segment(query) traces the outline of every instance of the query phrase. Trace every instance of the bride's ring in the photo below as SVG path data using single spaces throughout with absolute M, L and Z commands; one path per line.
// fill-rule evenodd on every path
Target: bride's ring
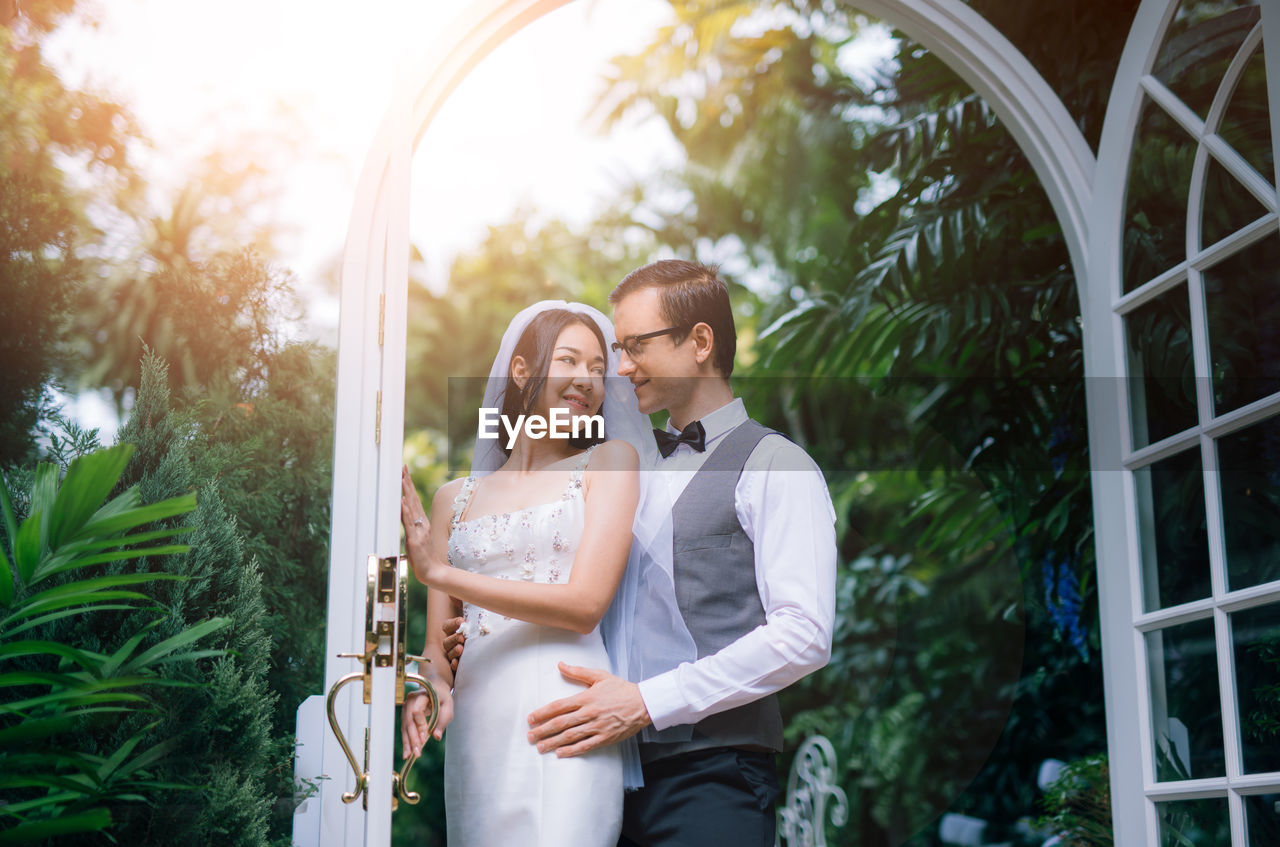
M 413 520 L 413 525 L 418 526 L 423 524 L 424 523 L 424 519 L 420 518 Z

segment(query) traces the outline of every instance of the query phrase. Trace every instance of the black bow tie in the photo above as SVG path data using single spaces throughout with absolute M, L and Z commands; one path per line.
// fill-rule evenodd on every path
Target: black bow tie
M 687 444 L 694 450 L 698 452 L 705 452 L 705 430 L 700 421 L 694 421 L 683 428 L 679 435 L 672 434 L 664 430 L 654 429 L 654 435 L 659 450 L 664 458 L 669 457 L 681 443 Z

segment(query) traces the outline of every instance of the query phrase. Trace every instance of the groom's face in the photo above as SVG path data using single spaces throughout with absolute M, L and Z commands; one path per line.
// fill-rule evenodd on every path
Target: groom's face
M 691 388 L 698 372 L 690 338 L 676 344 L 672 335 L 668 334 L 633 342 L 637 352 L 633 356 L 624 349 L 620 354 L 618 374 L 631 380 L 641 413 L 648 414 L 679 405 L 683 394 Z M 614 314 L 615 333 L 623 345 L 641 336 L 667 329 L 671 326 L 662 315 L 659 290 L 647 288 L 632 293 L 616 304 Z

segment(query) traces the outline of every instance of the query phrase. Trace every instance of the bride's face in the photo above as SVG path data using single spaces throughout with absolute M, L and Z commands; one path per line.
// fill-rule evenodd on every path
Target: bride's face
M 606 357 L 594 333 L 580 323 L 574 322 L 565 327 L 558 336 L 552 354 L 545 387 L 539 404 L 545 416 L 553 408 L 566 408 L 571 416 L 598 414 L 603 403 Z

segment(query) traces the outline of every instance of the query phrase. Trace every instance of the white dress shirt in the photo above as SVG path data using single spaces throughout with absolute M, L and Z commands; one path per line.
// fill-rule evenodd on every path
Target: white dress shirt
M 696 722 L 705 717 L 755 700 L 779 690 L 827 664 L 830 656 L 834 619 L 836 550 L 834 506 L 819 468 L 801 448 L 778 434 L 763 437 L 749 456 L 734 491 L 736 517 L 754 546 L 756 584 L 767 621 L 717 652 L 640 682 L 640 692 L 656 730 Z M 729 432 L 748 419 L 742 399 L 736 399 L 700 419 L 706 434 L 706 451 L 700 453 L 681 443 L 670 456 L 657 462 L 674 504 L 709 455 Z M 668 431 L 679 432 L 668 423 Z

